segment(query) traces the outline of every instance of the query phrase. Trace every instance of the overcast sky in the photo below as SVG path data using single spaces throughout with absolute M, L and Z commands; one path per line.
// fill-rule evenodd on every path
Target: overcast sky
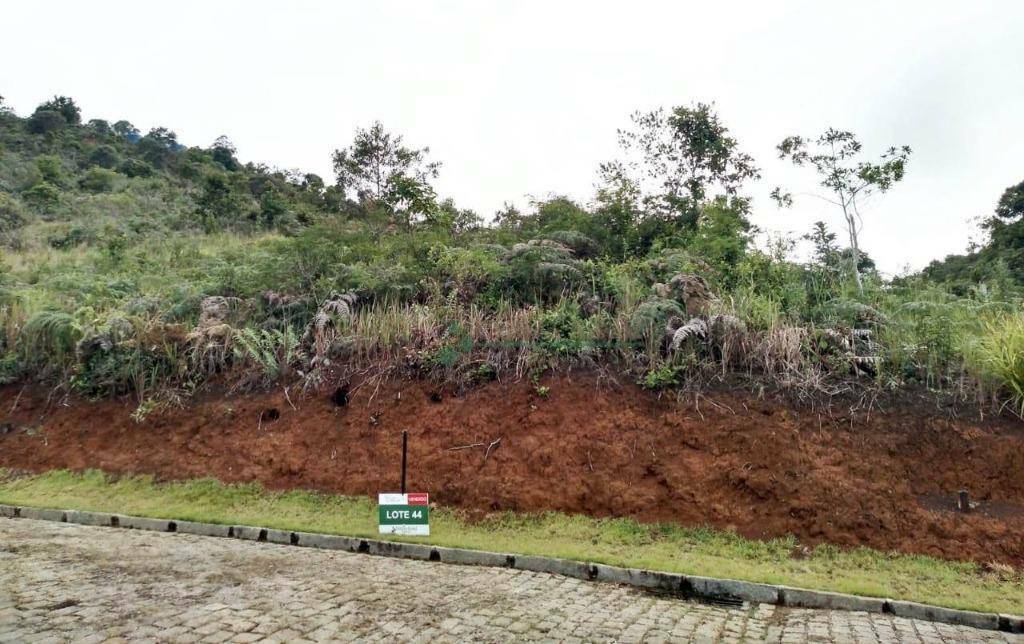
M 23 116 L 55 92 L 75 97 L 87 118 L 128 119 L 144 131 L 159 124 L 175 130 L 186 145 L 207 145 L 224 133 L 236 143 L 241 158 L 331 176 L 330 154 L 376 118 L 444 163 L 438 191 L 489 218 L 507 200 L 524 207 L 530 195 L 565 194 L 585 202 L 592 197 L 598 163 L 616 156 L 616 128 L 628 126 L 630 112 L 703 101 L 714 102 L 726 126 L 763 168 L 764 179 L 753 187 L 755 224 L 766 230 L 803 234 L 817 218 L 839 227 L 837 215 L 819 200 L 798 197 L 794 209 L 780 212 L 766 195 L 778 183 L 799 192 L 812 189 L 811 176 L 778 163 L 773 147 L 787 134 L 816 134 L 828 126 L 856 131 L 872 155 L 891 145 L 910 145 L 914 151 L 905 181 L 867 210 L 862 245 L 887 273 L 922 267 L 931 259 L 964 250 L 975 229 L 971 219 L 990 213 L 1003 189 L 1024 179 L 1024 1 L 692 2 L 312 2 L 104 2 L 4 1 L 0 57 L 0 94 Z

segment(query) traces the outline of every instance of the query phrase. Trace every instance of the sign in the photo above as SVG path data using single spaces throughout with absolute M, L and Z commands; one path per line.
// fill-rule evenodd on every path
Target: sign
M 379 496 L 379 533 L 386 534 L 429 536 L 429 510 L 427 493 L 410 493 L 406 494 L 382 493 Z

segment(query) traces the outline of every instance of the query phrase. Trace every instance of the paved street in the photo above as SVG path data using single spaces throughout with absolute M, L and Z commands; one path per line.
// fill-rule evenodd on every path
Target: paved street
M 786 609 L 765 605 L 725 608 L 651 595 L 638 590 L 516 570 L 456 566 L 227 539 L 93 527 L 18 519 L 0 519 L 0 642 L 65 641 L 88 642 L 139 640 L 224 642 L 365 640 L 436 641 L 506 641 L 510 640 L 577 641 L 824 641 L 855 642 L 1024 641 L 1005 634 L 869 614 Z

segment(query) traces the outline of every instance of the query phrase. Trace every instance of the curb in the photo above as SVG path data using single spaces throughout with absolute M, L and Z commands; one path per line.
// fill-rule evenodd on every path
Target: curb
M 959 610 L 904 601 L 794 588 L 784 586 L 612 566 L 603 564 L 529 555 L 519 555 L 417 544 L 238 525 L 226 525 L 150 518 L 108 513 L 15 506 L 0 504 L 0 517 L 30 519 L 163 532 L 177 532 L 203 536 L 222 537 L 436 562 L 508 568 L 559 575 L 584 580 L 621 584 L 674 594 L 686 598 L 720 604 L 739 604 L 743 601 L 809 609 L 827 609 L 890 614 L 900 617 L 1014 633 L 1024 633 L 1024 616 Z

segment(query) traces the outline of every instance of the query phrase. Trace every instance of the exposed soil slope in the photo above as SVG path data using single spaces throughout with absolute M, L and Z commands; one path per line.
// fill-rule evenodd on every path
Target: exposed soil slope
M 151 417 L 140 425 L 130 419 L 133 405 L 117 401 L 53 403 L 40 391 L 0 388 L 0 419 L 9 429 L 0 439 L 0 466 L 37 471 L 53 468 L 96 468 L 119 473 L 150 473 L 166 479 L 212 476 L 225 481 L 259 481 L 271 488 L 309 488 L 349 494 L 372 494 L 397 488 L 401 429 L 410 430 L 410 489 L 428 491 L 435 502 L 477 510 L 557 510 L 729 528 L 751 538 L 796 534 L 804 544 L 825 542 L 1024 565 L 1024 424 L 1006 420 L 953 419 L 935 407 L 902 405 L 899 409 L 857 417 L 823 415 L 737 394 L 719 393 L 683 404 L 643 392 L 631 385 L 601 386 L 593 375 L 552 379 L 549 398 L 538 397 L 530 383 L 494 383 L 460 396 L 437 396 L 427 382 L 401 382 L 356 388 L 343 407 L 328 394 L 287 399 L 282 390 L 263 395 L 201 399 L 188 408 Z M 970 515 L 952 511 L 955 492 L 964 487 L 982 504 Z

